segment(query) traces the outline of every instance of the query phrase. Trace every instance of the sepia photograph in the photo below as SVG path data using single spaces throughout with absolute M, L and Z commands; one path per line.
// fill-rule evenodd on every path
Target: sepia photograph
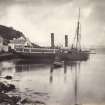
M 0 105 L 105 105 L 105 42 L 105 0 L 0 0 Z

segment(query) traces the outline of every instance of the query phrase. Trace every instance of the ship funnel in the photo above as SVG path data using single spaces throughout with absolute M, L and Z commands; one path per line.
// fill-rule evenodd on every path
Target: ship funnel
M 54 33 L 51 33 L 51 48 L 54 48 Z
M 65 35 L 65 47 L 68 47 L 68 35 Z

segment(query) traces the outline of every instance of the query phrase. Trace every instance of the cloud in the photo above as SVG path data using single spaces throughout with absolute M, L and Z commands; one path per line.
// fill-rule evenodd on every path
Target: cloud
M 54 32 L 56 36 L 56 43 L 61 43 L 61 41 L 64 42 L 64 36 L 65 34 L 69 34 L 69 38 L 71 44 L 73 37 L 74 33 L 75 35 L 76 21 L 77 23 L 78 9 L 80 6 L 81 10 L 81 24 L 82 28 L 81 30 L 83 42 L 86 45 L 92 44 L 101 45 L 99 44 L 105 45 L 105 40 L 104 36 L 105 28 L 105 12 L 104 14 L 105 6 L 105 1 L 103 0 L 57 0 L 0 0 L 0 11 L 1 9 L 0 16 L 0 23 L 4 25 L 11 26 L 23 32 L 32 40 L 42 45 L 50 43 L 49 38 L 51 32 Z
M 71 0 L 0 0 L 0 4 L 23 4 L 27 5 L 25 4 L 38 5 L 50 5 L 61 4 L 73 1 Z

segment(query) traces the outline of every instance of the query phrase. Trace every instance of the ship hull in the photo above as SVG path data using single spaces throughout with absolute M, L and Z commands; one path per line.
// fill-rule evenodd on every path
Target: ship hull
M 17 54 L 19 58 L 26 60 L 31 60 L 35 61 L 40 62 L 48 61 L 49 62 L 54 60 L 55 56 L 55 54 L 45 53 L 26 53 L 22 52 L 24 53 L 21 52 L 19 53 L 15 53 Z
M 56 56 L 54 55 L 56 54 L 48 53 L 26 53 L 22 52 L 24 53 L 20 52 L 22 53 L 15 53 L 17 54 L 19 58 L 24 59 L 31 60 L 29 59 L 36 61 L 54 61 Z M 79 61 L 84 61 L 88 60 L 89 56 L 90 55 L 86 52 L 81 52 L 83 51 L 79 52 L 74 52 L 62 53 L 59 57 L 59 59 L 64 60 Z
M 62 59 L 65 60 L 79 61 L 84 61 L 88 60 L 89 56 L 90 55 L 86 52 L 81 52 L 83 51 L 79 52 L 73 52 L 63 53 L 61 56 Z

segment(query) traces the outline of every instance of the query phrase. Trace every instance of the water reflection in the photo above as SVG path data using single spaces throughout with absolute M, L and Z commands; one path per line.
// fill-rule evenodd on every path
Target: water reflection
M 67 64 L 65 60 L 64 65 L 64 82 L 68 81 L 67 80 L 67 74 L 66 76 L 67 72 Z
M 80 63 L 79 61 L 75 67 L 74 74 L 74 79 L 75 77 L 74 82 L 74 105 L 79 105 L 80 104 L 79 99 L 79 81 L 80 67 Z
M 65 61 L 62 67 L 56 68 L 54 68 L 53 63 L 45 63 L 43 62 L 38 64 L 34 62 L 28 62 L 22 63 L 12 61 L 6 62 L 1 62 L 0 65 L 0 75 L 3 76 L 7 75 L 11 75 L 13 76 L 13 80 L 12 81 L 16 86 L 18 89 L 18 93 L 20 93 L 25 96 L 40 100 L 42 100 L 41 99 L 45 101 L 46 105 L 68 105 L 87 104 L 101 102 L 105 102 L 104 100 L 105 98 L 105 83 L 104 85 L 105 77 L 105 68 L 104 64 L 105 60 L 105 56 L 98 55 L 93 58 L 91 56 L 91 59 L 86 62 L 77 62 Z M 37 94 L 35 93 L 47 93 L 47 95 L 40 96 Z M 17 80 L 19 81 L 14 81 Z
M 26 72 L 31 71 L 42 70 L 42 67 L 44 70 L 47 66 L 49 69 L 49 74 L 50 72 L 49 77 L 49 83 L 53 83 L 54 76 L 54 74 L 55 76 L 54 71 L 57 71 L 61 68 L 55 68 L 53 64 L 54 63 L 48 64 L 45 63 L 35 64 L 31 62 L 32 63 L 27 62 L 29 63 L 25 62 L 21 63 L 23 62 L 20 63 L 16 62 L 18 63 L 15 62 L 15 68 L 16 72 L 23 72 L 28 71 Z M 64 70 L 63 74 L 64 72 L 63 78 L 64 76 L 64 82 L 66 82 L 67 78 L 67 69 L 68 65 L 71 69 L 72 70 L 77 64 L 77 62 L 73 62 L 69 61 L 68 63 L 68 61 L 64 61 L 64 63 L 63 67 L 60 67 L 64 69 L 63 72 Z
M 79 105 L 80 104 L 79 99 L 79 88 L 78 84 L 79 80 L 80 66 L 80 63 L 82 62 L 69 62 L 65 61 L 64 64 L 64 84 L 67 80 L 67 66 L 69 65 L 71 68 L 71 73 L 73 69 L 72 68 L 74 67 L 73 75 L 74 81 L 73 80 L 74 90 L 74 105 Z M 53 75 L 54 69 L 53 65 L 51 65 L 50 74 L 50 78 L 49 79 L 50 83 L 53 83 Z
M 35 64 L 31 63 L 33 64 L 30 63 L 26 64 L 28 63 L 24 64 L 17 64 L 16 62 L 15 66 L 16 72 L 20 72 L 29 71 L 36 70 L 42 68 L 44 68 L 49 65 L 46 64 Z
M 15 66 L 13 62 L 9 62 L 5 61 L 6 62 L 1 62 L 0 65 L 0 76 L 3 77 L 7 75 L 13 76 L 15 72 Z
M 50 75 L 49 82 L 52 83 L 53 83 L 53 73 L 54 67 L 52 63 L 51 66 L 50 71 Z
M 44 83 L 42 83 L 43 81 L 46 85 L 47 80 L 47 79 L 44 78 L 46 74 L 47 75 L 49 78 L 49 83 L 48 87 L 51 83 L 53 88 L 57 88 L 57 85 L 61 85 L 61 86 L 65 87 L 66 84 L 67 86 L 67 77 L 69 82 L 70 77 L 69 76 L 70 72 L 73 79 L 72 79 L 73 84 L 70 85 L 73 85 L 74 95 L 72 97 L 74 96 L 74 102 L 71 102 L 75 105 L 79 104 L 79 93 L 78 95 L 79 88 L 78 83 L 79 79 L 80 67 L 80 62 L 72 62 L 64 61 L 64 65 L 62 67 L 58 68 L 54 68 L 54 67 L 53 63 L 49 64 L 42 63 L 40 64 L 36 64 L 31 62 L 31 63 L 28 62 L 24 63 L 12 62 L 12 63 L 10 62 L 6 63 L 8 62 L 4 62 L 0 65 L 2 65 L 1 68 L 2 69 L 0 73 L 2 75 L 9 75 L 9 73 L 11 73 L 13 77 L 14 75 L 16 76 L 20 76 L 19 79 L 20 79 L 20 83 L 17 84 L 23 87 L 18 87 L 21 89 L 25 88 L 30 89 L 34 89 L 33 92 L 35 93 L 34 91 L 36 90 L 34 86 L 33 86 L 35 81 L 38 81 L 34 84 L 37 84 L 38 86 L 37 82 L 42 85 Z M 57 89 L 54 89 L 52 94 L 50 98 L 54 101 L 55 101 L 55 100 L 51 98 L 58 97 L 56 96 L 57 94 L 55 90 Z M 38 87 L 38 89 L 40 85 L 40 89 L 41 88 L 40 84 Z M 43 71 L 43 75 L 41 75 L 41 74 Z M 16 75 L 19 74 L 20 74 L 21 72 L 21 75 Z M 30 84 L 30 86 L 28 85 L 25 84 Z M 53 94 L 55 96 L 53 97 L 52 96 Z M 62 89 L 64 88 L 60 89 L 63 91 Z M 61 94 L 60 98 L 61 96 L 63 97 Z M 9 65 L 7 66 L 4 65 Z M 27 72 L 28 74 L 25 73 Z M 44 72 L 46 73 L 45 75 Z M 57 81 L 58 78 L 58 83 Z M 45 80 L 46 82 L 44 82 Z M 61 80 L 61 84 L 60 82 Z M 32 85 L 31 83 L 32 81 Z M 61 93 L 63 94 L 65 93 Z M 21 84 L 23 85 L 20 85 Z

